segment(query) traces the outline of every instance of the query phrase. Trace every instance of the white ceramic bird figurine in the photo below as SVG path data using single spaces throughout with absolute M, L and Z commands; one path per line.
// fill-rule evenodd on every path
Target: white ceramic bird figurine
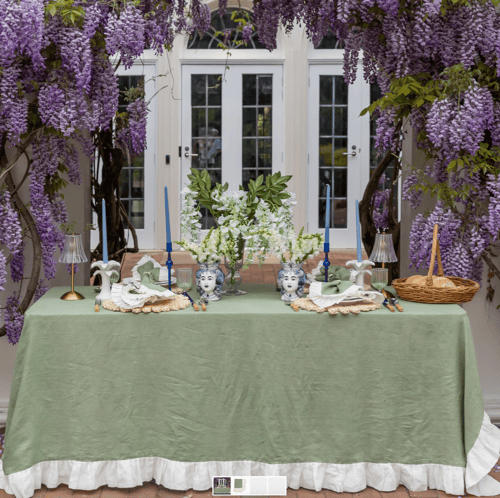
M 97 304 L 102 304 L 106 300 L 111 299 L 111 286 L 110 277 L 114 275 L 119 276 L 118 270 L 112 268 L 120 268 L 121 264 L 117 261 L 111 260 L 106 263 L 105 264 L 103 260 L 92 263 L 91 268 L 97 267 L 100 269 L 94 273 L 99 274 L 102 282 L 101 291 L 95 300 Z
M 367 273 L 372 275 L 371 271 L 366 269 L 367 266 L 375 266 L 375 263 L 369 260 L 358 261 L 356 260 L 351 260 L 346 262 L 346 266 L 350 266 L 354 267 L 348 270 L 351 274 L 350 279 L 351 281 L 356 283 L 357 286 L 364 288 L 364 275 Z

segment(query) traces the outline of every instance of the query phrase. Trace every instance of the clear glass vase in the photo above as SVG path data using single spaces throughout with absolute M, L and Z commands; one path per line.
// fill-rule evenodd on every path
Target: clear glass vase
M 247 292 L 238 289 L 242 282 L 242 277 L 240 273 L 239 273 L 243 265 L 243 259 L 232 262 L 228 258 L 224 257 L 224 265 L 227 271 L 225 278 L 226 289 L 222 294 L 229 295 L 243 295 Z

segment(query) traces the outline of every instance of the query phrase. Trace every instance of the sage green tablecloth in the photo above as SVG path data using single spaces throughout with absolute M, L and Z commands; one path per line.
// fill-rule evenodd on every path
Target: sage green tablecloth
M 247 285 L 247 296 L 227 297 L 210 305 L 205 313 L 190 309 L 162 314 L 124 314 L 104 310 L 94 313 L 94 288 L 77 288 L 88 299 L 66 303 L 58 298 L 67 289 L 53 288 L 28 311 L 18 349 L 7 421 L 3 469 L 6 476 L 29 468 L 39 462 L 55 460 L 102 461 L 154 456 L 181 462 L 245 460 L 268 463 L 321 462 L 333 463 L 378 462 L 409 464 L 429 463 L 465 467 L 466 456 L 479 434 L 484 411 L 468 315 L 457 305 L 428 305 L 404 302 L 405 313 L 390 313 L 386 308 L 356 316 L 333 316 L 304 311 L 296 312 L 282 303 L 272 286 Z

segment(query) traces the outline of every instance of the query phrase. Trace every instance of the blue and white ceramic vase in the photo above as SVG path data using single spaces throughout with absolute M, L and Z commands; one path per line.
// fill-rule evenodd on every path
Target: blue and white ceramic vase
M 282 269 L 278 273 L 277 283 L 281 293 L 281 300 L 287 302 L 291 302 L 302 297 L 304 293 L 304 287 L 306 280 L 306 276 L 305 272 L 302 268 L 303 263 L 281 262 Z
M 195 281 L 200 298 L 210 301 L 217 301 L 221 299 L 224 280 L 224 274 L 219 267 L 219 262 L 211 264 L 198 262 L 199 268 L 196 272 Z

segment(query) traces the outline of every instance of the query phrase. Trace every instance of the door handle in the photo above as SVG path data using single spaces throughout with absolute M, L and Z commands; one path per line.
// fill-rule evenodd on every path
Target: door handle
M 185 155 L 185 157 L 198 157 L 198 154 L 195 154 L 186 152 Z
M 347 153 L 343 153 L 343 155 L 352 156 L 356 156 L 356 152 L 352 151 L 354 152 Z

